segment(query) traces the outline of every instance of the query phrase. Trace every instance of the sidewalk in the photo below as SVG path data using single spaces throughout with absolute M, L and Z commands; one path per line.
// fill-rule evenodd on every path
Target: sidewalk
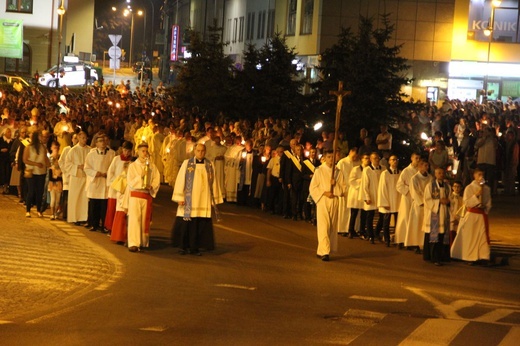
M 0 196 L 0 208 L 2 212 L 2 229 L 0 233 L 0 270 L 2 274 L 0 278 L 0 323 L 15 323 L 41 317 L 52 310 L 73 304 L 77 299 L 94 290 L 105 290 L 114 279 L 121 275 L 121 263 L 110 253 L 88 240 L 82 229 L 70 225 L 62 221 L 50 221 L 48 216 L 39 219 L 33 210 L 31 218 L 26 218 L 24 205 L 18 203 L 16 196 Z

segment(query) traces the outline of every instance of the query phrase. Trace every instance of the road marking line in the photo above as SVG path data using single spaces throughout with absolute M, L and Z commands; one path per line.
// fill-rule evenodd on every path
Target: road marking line
M 0 325 L 5 324 L 12 324 L 15 322 L 10 321 L 0 320 Z
M 148 327 L 140 328 L 138 329 L 144 331 L 161 332 L 165 331 L 169 328 L 167 327 L 162 326 L 159 326 L 155 327 Z
M 495 309 L 479 317 L 474 319 L 475 321 L 482 322 L 496 322 L 501 319 L 506 317 L 515 312 L 514 310 L 506 309 Z
M 518 344 L 518 340 L 520 340 L 520 327 L 513 326 L 510 330 L 506 335 L 498 346 L 517 346 Z
M 387 314 L 383 313 L 365 310 L 349 309 L 349 310 L 345 312 L 343 316 L 349 318 L 370 319 L 370 320 L 379 321 L 383 319 Z
M 444 304 L 430 295 L 426 293 L 421 289 L 410 287 L 404 287 L 426 300 L 428 302 L 438 311 L 442 314 L 444 318 L 456 320 L 460 320 L 461 318 L 456 312 L 456 311 L 452 306 Z
M 312 249 L 290 243 L 283 242 L 268 238 L 255 235 L 245 232 L 240 231 L 236 229 L 218 224 L 216 226 L 214 223 L 214 227 L 223 229 L 232 232 L 244 235 L 263 240 L 279 244 L 299 249 L 307 250 L 312 250 Z
M 387 302 L 407 302 L 408 299 L 402 298 L 390 298 L 376 297 L 362 296 L 354 295 L 349 297 L 351 299 L 364 300 L 368 301 Z
M 232 288 L 240 289 L 244 290 L 248 290 L 253 291 L 257 289 L 256 287 L 251 287 L 238 285 L 230 284 L 218 284 L 214 285 L 217 287 Z
M 467 321 L 463 321 L 440 319 L 427 319 L 418 327 L 405 339 L 398 346 L 425 346 L 444 345 L 448 345 L 469 322 Z
M 69 306 L 63 309 L 47 314 L 31 320 L 25 322 L 28 324 L 35 324 L 58 316 L 69 312 L 79 307 L 88 305 L 93 303 L 93 302 L 103 298 L 106 298 L 112 296 L 111 292 L 110 294 L 106 294 L 77 304 L 72 306 Z

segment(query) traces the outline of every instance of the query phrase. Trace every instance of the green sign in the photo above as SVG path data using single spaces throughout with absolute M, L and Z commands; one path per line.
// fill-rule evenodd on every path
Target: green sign
M 16 20 L 0 19 L 0 57 L 13 58 L 18 59 L 22 59 L 23 55 L 23 20 Z

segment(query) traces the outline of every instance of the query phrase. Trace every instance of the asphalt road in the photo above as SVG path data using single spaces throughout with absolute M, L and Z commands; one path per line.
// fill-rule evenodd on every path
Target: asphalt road
M 170 232 L 175 213 L 175 205 L 169 201 L 171 189 L 163 185 L 154 206 L 151 246 L 146 252 L 131 253 L 124 247 L 110 243 L 107 236 L 61 222 L 51 225 L 48 220 L 33 219 L 27 223 L 49 229 L 57 226 L 57 232 L 72 244 L 59 243 L 59 247 L 75 245 L 77 240 L 94 243 L 81 249 L 97 247 L 98 261 L 88 260 L 95 265 L 118 262 L 117 275 L 106 275 L 106 284 L 90 285 L 91 289 L 67 298 L 65 304 L 52 304 L 46 309 L 32 309 L 30 298 L 17 308 L 25 310 L 5 320 L 6 313 L 0 309 L 0 344 L 11 345 L 258 345 L 492 345 L 516 345 L 520 337 L 520 273 L 514 261 L 510 267 L 471 267 L 461 263 L 451 263 L 442 267 L 435 267 L 410 251 L 396 249 L 355 239 L 339 238 L 339 251 L 328 264 L 315 257 L 316 241 L 315 228 L 306 223 L 287 220 L 248 208 L 225 204 L 221 209 L 225 220 L 215 225 L 217 249 L 200 257 L 179 255 L 170 245 Z M 10 291 L 6 297 L 5 291 L 1 299 L 16 299 L 17 293 Z M 8 248 L 10 242 L 6 237 L 1 244 Z M 77 251 L 78 259 L 86 256 L 81 251 Z M 28 268 L 20 267 L 22 273 Z

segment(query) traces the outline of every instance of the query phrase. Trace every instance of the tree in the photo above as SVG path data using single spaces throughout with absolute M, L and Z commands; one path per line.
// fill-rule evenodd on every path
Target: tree
M 224 45 L 220 39 L 221 28 L 219 28 L 215 25 L 208 28 L 209 34 L 209 40 L 206 42 L 202 40 L 200 33 L 191 30 L 189 31 L 190 39 L 189 52 L 191 53 L 191 57 L 182 61 L 178 68 L 178 80 L 179 84 L 174 88 L 174 95 L 179 106 L 188 109 L 197 106 L 203 112 L 207 113 L 211 116 L 215 116 L 222 112 L 233 115 L 235 107 L 235 90 L 233 80 L 233 75 L 234 69 L 232 60 L 228 57 L 224 55 Z
M 294 49 L 287 46 L 285 38 L 278 32 L 259 50 L 252 45 L 248 45 L 244 55 L 244 69 L 237 74 L 237 82 L 240 86 L 243 109 L 243 114 L 247 114 L 251 118 L 270 116 L 280 116 L 285 117 L 296 116 L 300 113 L 302 106 L 302 100 L 301 89 L 303 84 L 295 63 L 297 54 Z
M 345 98 L 343 102 L 341 128 L 348 133 L 350 138 L 355 136 L 361 128 L 374 129 L 383 124 L 395 124 L 404 112 L 408 104 L 402 99 L 407 95 L 401 92 L 401 87 L 412 81 L 406 75 L 409 66 L 406 59 L 399 56 L 402 45 L 393 45 L 389 44 L 394 28 L 390 23 L 387 15 L 382 15 L 381 20 L 381 28 L 374 29 L 373 19 L 361 17 L 357 35 L 353 33 L 351 28 L 343 28 L 337 43 L 324 51 L 321 57 L 321 81 L 312 86 L 316 89 L 315 105 L 321 106 L 323 112 L 329 113 L 332 118 L 335 113 L 336 101 L 329 96 L 329 91 L 337 89 L 339 80 L 344 81 L 344 89 L 351 91 L 351 95 Z

